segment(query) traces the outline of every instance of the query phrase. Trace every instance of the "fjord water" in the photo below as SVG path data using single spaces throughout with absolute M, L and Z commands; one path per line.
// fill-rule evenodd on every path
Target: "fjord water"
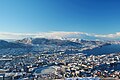
M 120 44 L 110 44 L 112 45 L 107 45 L 100 47 L 99 47 L 89 50 L 82 51 L 82 53 L 84 53 L 88 55 L 93 55 L 91 54 L 95 55 L 99 55 L 113 53 L 119 53 L 120 51 Z

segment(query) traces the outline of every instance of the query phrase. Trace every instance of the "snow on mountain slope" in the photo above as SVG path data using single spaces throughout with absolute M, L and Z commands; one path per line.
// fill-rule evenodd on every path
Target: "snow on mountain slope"
M 95 40 L 120 40 L 120 32 L 114 33 L 116 34 L 95 34 L 91 33 L 79 32 L 71 32 L 57 31 L 56 32 L 54 31 L 52 32 L 47 32 L 33 33 L 9 33 L 1 32 L 0 35 L 0 39 L 22 39 L 27 37 L 28 39 L 28 37 L 37 38 L 42 38 L 57 39 L 61 39 L 65 40 L 68 39 L 69 40 L 80 39 Z

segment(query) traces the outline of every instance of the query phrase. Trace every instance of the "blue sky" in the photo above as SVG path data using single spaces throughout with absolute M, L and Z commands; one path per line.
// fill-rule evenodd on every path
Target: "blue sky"
M 120 31 L 120 0 L 0 0 L 0 32 L 5 32 L 30 33 L 47 32 L 54 31 L 58 31 L 83 32 L 91 33 L 104 34 L 115 33 Z

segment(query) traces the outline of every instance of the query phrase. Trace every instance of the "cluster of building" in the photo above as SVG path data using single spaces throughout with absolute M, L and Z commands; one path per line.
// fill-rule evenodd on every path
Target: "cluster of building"
M 72 80 L 76 80 L 87 79 L 87 78 L 91 80 L 99 80 L 105 78 L 111 78 L 120 79 L 120 68 L 119 70 L 120 64 L 120 53 L 116 53 L 101 55 L 96 55 L 98 56 L 92 55 L 88 56 L 82 53 L 74 54 L 64 54 L 64 52 L 60 52 L 58 53 L 51 54 L 41 53 L 33 54 L 33 53 L 18 55 L 1 55 L 0 58 L 0 80 L 19 80 L 17 79 L 26 80 L 49 80 L 54 79 L 52 80 L 58 79 L 63 80 L 61 79 Z

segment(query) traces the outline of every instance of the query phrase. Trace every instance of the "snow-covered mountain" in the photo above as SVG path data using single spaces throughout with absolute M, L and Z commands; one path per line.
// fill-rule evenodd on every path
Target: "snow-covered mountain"
M 82 39 L 91 40 L 120 40 L 120 32 L 118 32 L 114 34 L 96 34 L 92 33 L 78 32 L 71 32 L 57 31 L 58 32 L 52 31 L 54 32 L 48 32 L 34 33 L 4 33 L 6 32 L 2 33 L 1 31 L 0 35 L 0 39 L 22 39 L 27 37 L 38 38 L 45 38 L 54 39 L 58 39 L 67 40 L 65 39 L 70 40 Z
M 82 40 L 76 39 L 76 41 L 65 40 L 55 39 L 39 38 L 26 38 L 22 39 L 10 42 L 4 40 L 0 40 L 0 54 L 17 54 L 32 53 L 47 52 L 52 53 L 56 52 L 63 51 L 66 53 L 78 53 L 84 50 L 91 49 L 95 48 L 96 47 L 107 45 L 107 43 L 100 41 L 92 41 Z

